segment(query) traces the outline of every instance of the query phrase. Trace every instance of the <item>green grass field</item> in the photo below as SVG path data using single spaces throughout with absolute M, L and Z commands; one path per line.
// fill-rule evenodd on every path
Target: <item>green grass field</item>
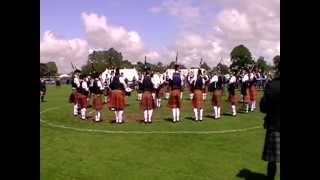
M 211 95 L 207 98 L 203 122 L 195 122 L 191 119 L 193 115 L 191 101 L 187 99 L 189 94 L 185 93 L 181 113 L 182 122 L 174 124 L 170 121 L 172 114 L 166 106 L 167 101 L 163 99 L 161 108 L 154 111 L 153 124 L 146 124 L 140 122 L 143 118 L 143 114 L 139 109 L 135 94 L 127 98 L 128 106 L 125 110 L 125 123 L 120 125 L 109 122 L 113 119 L 113 113 L 105 107 L 102 113 L 103 122 L 95 123 L 81 120 L 72 116 L 73 106 L 67 102 L 72 87 L 66 86 L 59 88 L 48 86 L 46 98 L 47 102 L 41 103 L 40 115 L 42 122 L 40 128 L 40 156 L 41 162 L 40 177 L 44 180 L 105 180 L 109 179 L 122 180 L 141 180 L 145 179 L 152 180 L 180 180 L 199 180 L 203 179 L 218 180 L 264 179 L 266 163 L 261 160 L 261 156 L 265 132 L 262 126 L 264 115 L 257 110 L 251 113 L 238 113 L 237 117 L 226 115 L 231 112 L 226 101 L 227 96 L 223 96 L 223 105 L 221 109 L 222 118 L 217 121 L 210 118 L 211 112 L 210 99 Z M 115 131 L 130 132 L 162 132 L 166 131 L 175 132 L 196 132 L 186 134 L 166 134 L 154 133 L 150 134 L 128 133 L 114 133 Z M 241 132 L 195 134 L 197 132 L 218 132 L 229 130 L 249 128 L 257 126 L 262 127 Z M 93 133 L 89 130 L 99 130 Z M 279 180 L 279 168 L 277 174 Z M 89 108 L 88 112 L 93 111 Z

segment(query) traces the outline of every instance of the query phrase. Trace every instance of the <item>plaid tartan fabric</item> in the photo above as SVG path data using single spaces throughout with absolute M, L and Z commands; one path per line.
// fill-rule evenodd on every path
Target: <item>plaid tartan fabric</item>
M 269 162 L 272 161 L 280 162 L 280 132 L 273 131 L 269 131 L 267 130 L 263 152 L 262 159 Z

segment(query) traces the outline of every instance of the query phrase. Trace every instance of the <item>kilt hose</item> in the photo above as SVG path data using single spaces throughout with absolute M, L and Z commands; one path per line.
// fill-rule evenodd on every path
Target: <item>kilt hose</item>
M 123 110 L 125 106 L 125 93 L 121 90 L 115 89 L 117 90 L 112 90 L 110 95 L 110 99 L 108 103 L 108 105 L 109 109 L 114 110 L 112 109 L 119 110 Z
M 152 92 L 148 91 L 144 91 L 146 92 L 143 92 L 142 96 L 142 100 L 140 102 L 140 108 L 142 111 L 147 110 L 151 110 L 155 108 L 156 106 L 155 107 L 155 102 L 152 95 Z
M 212 105 L 215 106 L 220 106 L 221 102 L 221 100 L 222 90 L 220 89 L 216 89 L 213 91 L 212 100 Z
M 203 108 L 204 103 L 202 90 L 197 89 L 193 91 L 193 95 L 194 94 L 193 96 L 192 103 L 193 108 Z
M 103 103 L 102 94 L 93 94 L 92 107 L 96 110 L 101 110 L 103 107 Z
M 265 138 L 265 141 L 263 150 L 262 159 L 269 162 L 280 162 L 280 132 L 275 131 L 267 130 Z
M 173 108 L 180 108 L 181 106 L 180 92 L 182 92 L 178 89 L 173 89 L 175 90 L 171 90 L 167 106 L 172 109 Z
M 256 99 L 257 93 L 256 86 L 255 85 L 251 85 L 249 90 L 250 100 L 251 101 L 255 101 Z

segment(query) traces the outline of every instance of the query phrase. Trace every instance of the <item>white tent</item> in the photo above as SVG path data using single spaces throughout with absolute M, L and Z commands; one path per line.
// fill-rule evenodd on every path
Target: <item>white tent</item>
M 70 78 L 71 76 L 67 74 L 63 74 L 58 77 L 60 78 Z

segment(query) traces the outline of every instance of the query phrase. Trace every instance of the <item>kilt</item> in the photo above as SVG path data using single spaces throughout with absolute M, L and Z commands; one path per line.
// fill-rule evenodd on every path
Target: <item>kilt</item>
M 103 104 L 102 95 L 100 94 L 94 94 L 93 97 L 92 105 L 95 110 L 101 110 L 103 108 Z
M 123 91 L 121 90 L 112 90 L 110 95 L 110 99 L 108 105 L 108 106 L 110 109 L 123 110 L 125 106 L 125 95 Z
M 215 106 L 220 106 L 221 102 L 221 100 L 222 90 L 220 89 L 216 89 L 213 91 L 212 100 L 212 105 Z
M 265 142 L 262 157 L 262 159 L 269 162 L 276 161 L 276 162 L 280 162 L 280 132 L 267 130 L 265 138 Z
M 88 104 L 87 96 L 83 95 L 84 94 L 79 94 L 78 97 L 78 102 L 80 106 L 81 110 L 83 108 L 87 108 Z
M 72 90 L 72 92 L 69 97 L 69 102 L 75 104 L 79 103 L 78 102 L 78 94 L 76 90 Z
M 236 105 L 236 95 L 235 94 L 233 95 L 234 94 L 229 94 L 228 99 L 229 102 L 234 105 L 235 103 Z
M 251 101 L 255 101 L 256 99 L 257 94 L 256 87 L 257 86 L 254 85 L 250 86 L 249 92 L 250 98 Z
M 246 88 L 246 92 L 243 96 L 243 99 L 244 103 L 249 103 L 250 101 L 250 92 L 249 88 Z
M 150 110 L 155 108 L 155 102 L 152 96 L 152 93 L 150 91 L 146 91 L 144 92 L 143 92 L 142 96 L 142 100 L 140 102 L 140 109 L 143 110 Z
M 180 108 L 181 106 L 180 94 L 180 90 L 179 89 L 175 89 L 171 91 L 170 94 L 167 106 L 172 109 L 173 108 Z
M 193 108 L 203 108 L 204 102 L 203 98 L 203 94 L 201 90 L 197 89 L 196 90 L 195 89 L 193 93 L 194 95 L 193 94 L 192 104 Z

